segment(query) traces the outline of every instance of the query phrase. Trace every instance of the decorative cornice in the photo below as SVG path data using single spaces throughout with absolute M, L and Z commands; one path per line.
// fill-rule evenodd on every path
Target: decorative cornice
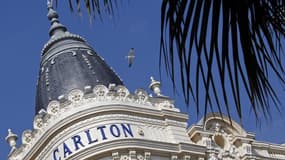
M 132 151 L 139 150 L 146 150 L 146 149 L 152 153 L 150 154 L 146 154 L 143 156 L 149 159 L 155 155 L 165 155 L 171 157 L 170 153 L 174 153 L 177 155 L 182 158 L 183 156 L 181 155 L 189 155 L 193 154 L 201 156 L 203 156 L 205 152 L 205 147 L 191 144 L 177 144 L 161 142 L 157 142 L 153 141 L 137 139 L 128 139 L 130 140 L 124 139 L 126 140 L 120 140 L 109 142 L 107 142 L 96 147 L 92 147 L 87 149 L 83 151 L 78 154 L 75 154 L 68 159 L 72 160 L 85 159 L 89 158 L 94 157 L 104 153 L 111 152 L 114 159 L 115 158 L 130 157 L 130 153 L 129 151 L 129 154 L 120 154 L 120 152 L 115 153 L 117 149 L 118 150 L 123 151 L 127 149 L 131 151 L 131 155 L 135 153 Z M 187 151 L 181 150 L 181 145 L 186 146 L 190 149 Z
M 255 141 L 255 137 L 253 133 L 246 132 L 242 127 L 232 120 L 232 126 L 225 115 L 223 118 L 222 118 L 214 114 L 209 114 L 204 121 L 206 122 L 202 126 L 202 120 L 195 125 L 192 125 L 188 130 L 188 134 L 191 140 L 196 144 L 201 144 L 207 147 L 207 154 L 210 156 L 222 159 L 230 158 L 241 159 L 277 159 L 285 159 L 285 146 L 280 145 L 276 144 L 270 144 L 268 143 Z
M 268 150 L 268 151 L 277 152 L 283 152 L 284 157 L 285 159 L 285 146 L 280 145 L 282 144 L 278 144 L 268 143 L 259 141 L 255 141 L 252 143 L 252 147 L 255 149 Z
M 149 97 L 146 91 L 142 89 L 136 90 L 134 94 L 130 93 L 128 89 L 124 86 L 116 86 L 112 85 L 108 88 L 103 85 L 96 85 L 93 89 L 88 86 L 84 87 L 84 90 L 75 89 L 70 92 L 67 97 L 63 96 L 64 95 L 58 97 L 58 100 L 54 100 L 50 101 L 47 107 L 47 110 L 42 110 L 34 117 L 33 128 L 32 130 L 27 130 L 22 133 L 22 145 L 9 157 L 16 157 L 20 154 L 27 153 L 41 138 L 43 136 L 52 128 L 56 125 L 65 121 L 71 121 L 67 119 L 77 119 L 83 116 L 83 113 L 87 113 L 94 109 L 93 113 L 100 112 L 107 112 L 111 111 L 115 109 L 117 113 L 121 109 L 122 112 L 126 112 L 126 111 L 134 113 L 151 115 L 154 117 L 161 117 L 160 119 L 165 116 L 169 118 L 181 120 L 188 118 L 184 114 L 180 113 L 178 109 L 174 107 L 173 100 L 166 98 L 161 99 L 156 97 Z M 133 117 L 133 121 L 136 121 L 138 118 Z M 129 119 L 132 119 L 132 116 L 128 116 Z M 157 122 L 160 126 L 162 122 Z M 177 124 L 182 126 L 186 124 Z M 132 105 L 133 109 L 129 110 Z M 141 113 L 143 108 L 145 111 Z M 109 105 L 111 108 L 107 109 Z M 65 126 L 67 124 L 62 124 Z M 152 122 L 156 123 L 155 121 Z

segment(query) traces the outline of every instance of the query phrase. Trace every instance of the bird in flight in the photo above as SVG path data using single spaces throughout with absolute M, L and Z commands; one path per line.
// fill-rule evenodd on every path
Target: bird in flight
M 128 54 L 129 55 L 125 57 L 128 59 L 128 66 L 131 67 L 133 63 L 134 57 L 135 59 L 134 52 L 134 48 L 131 48 Z

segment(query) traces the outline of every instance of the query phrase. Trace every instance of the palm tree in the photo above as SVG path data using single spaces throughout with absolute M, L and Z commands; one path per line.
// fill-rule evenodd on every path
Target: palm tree
M 241 93 L 245 92 L 248 98 L 251 108 L 254 111 L 257 121 L 262 114 L 265 118 L 270 115 L 270 105 L 272 101 L 279 110 L 279 99 L 273 87 L 269 77 L 273 75 L 279 79 L 281 85 L 285 85 L 284 72 L 282 61 L 283 42 L 285 33 L 285 2 L 281 0 L 174 0 L 163 0 L 161 6 L 161 28 L 160 51 L 160 70 L 163 64 L 173 84 L 176 89 L 176 79 L 180 80 L 181 85 L 186 104 L 189 104 L 189 100 L 191 96 L 196 103 L 197 113 L 201 110 L 200 102 L 203 102 L 204 114 L 206 114 L 209 108 L 213 111 L 213 105 L 216 105 L 219 112 L 226 110 L 228 116 L 231 117 L 229 99 L 233 98 L 235 105 L 235 110 L 241 120 L 242 116 Z M 85 2 L 69 0 L 69 5 L 72 12 L 75 5 L 77 8 L 77 12 L 81 14 L 81 8 L 80 4 L 84 4 L 90 17 L 98 17 L 102 18 L 102 12 L 105 11 L 109 14 L 113 14 L 114 8 L 118 6 L 117 1 L 105 0 L 83 0 Z M 200 92 L 201 87 L 205 92 Z M 179 73 L 177 78 L 176 71 Z

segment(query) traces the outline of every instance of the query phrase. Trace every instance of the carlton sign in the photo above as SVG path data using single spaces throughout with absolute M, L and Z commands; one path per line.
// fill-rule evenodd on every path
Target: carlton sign
M 73 135 L 60 144 L 54 149 L 53 148 L 52 154 L 53 160 L 64 160 L 75 152 L 79 150 L 104 141 L 112 140 L 120 138 L 130 138 L 134 137 L 132 127 L 130 124 L 119 123 L 121 124 L 114 124 L 104 125 L 92 128 L 87 129 L 83 131 Z

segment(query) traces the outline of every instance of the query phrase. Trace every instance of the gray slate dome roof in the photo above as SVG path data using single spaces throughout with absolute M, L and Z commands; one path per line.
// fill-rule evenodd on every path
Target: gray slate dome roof
M 57 13 L 53 9 L 50 3 L 48 6 L 48 11 L 49 9 L 48 17 L 51 22 L 51 27 L 49 33 L 51 37 L 42 50 L 42 56 L 37 86 L 36 103 L 35 110 L 37 114 L 41 109 L 45 109 L 51 100 L 57 100 L 60 95 L 67 96 L 67 93 L 74 89 L 79 89 L 83 90 L 85 86 L 89 86 L 93 87 L 96 85 L 101 84 L 107 86 L 110 84 L 122 85 L 123 84 L 119 77 L 116 74 L 105 62 L 86 42 L 83 38 L 77 35 L 69 33 L 64 25 L 60 24 L 59 22 Z

